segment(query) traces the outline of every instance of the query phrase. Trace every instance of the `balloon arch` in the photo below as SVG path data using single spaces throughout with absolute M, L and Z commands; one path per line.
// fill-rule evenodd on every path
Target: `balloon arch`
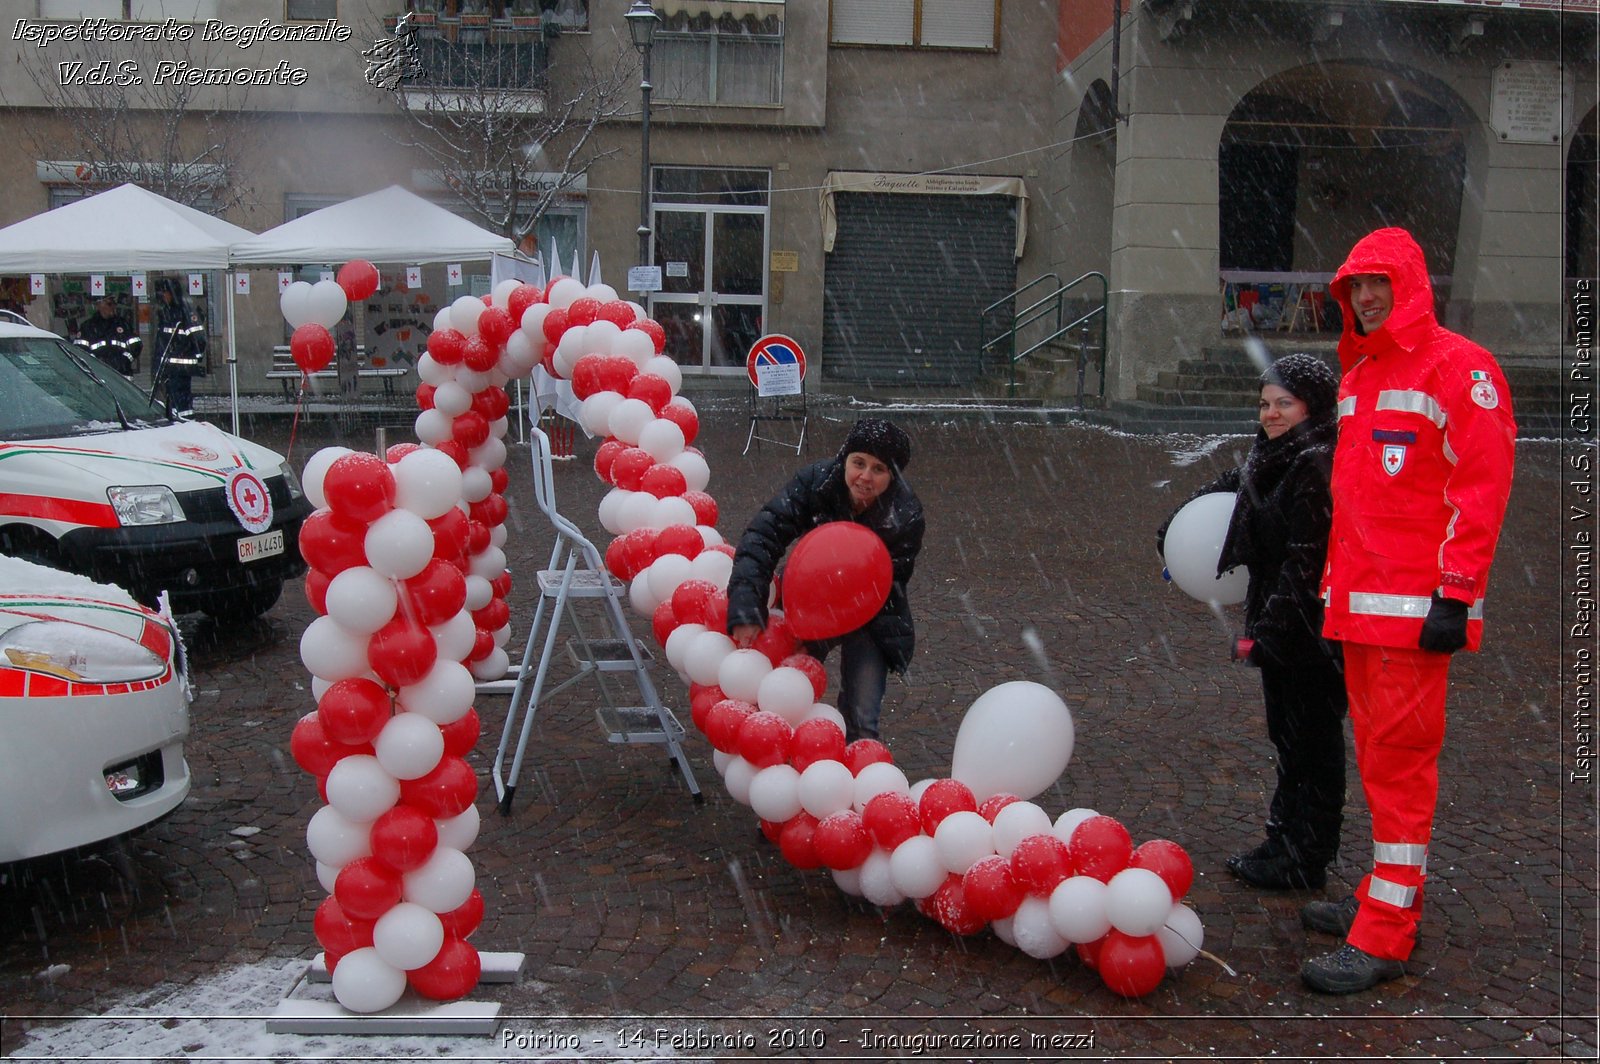
M 604 558 L 688 687 L 693 722 L 710 743 L 724 783 L 796 869 L 826 869 L 840 888 L 885 908 L 907 901 L 958 936 L 985 929 L 1041 960 L 1072 949 L 1119 995 L 1141 997 L 1201 952 L 1201 919 L 1183 902 L 1194 872 L 1178 844 L 1156 838 L 1137 847 L 1117 819 L 1080 808 L 1053 817 L 1032 801 L 1064 772 L 1073 747 L 1073 717 L 1057 694 L 1034 682 L 1004 682 L 976 699 L 959 726 L 950 776 L 911 783 L 879 741 L 845 742 L 842 715 L 826 702 L 826 671 L 799 643 L 849 631 L 881 606 L 888 583 L 852 528 L 819 527 L 794 545 L 783 600 L 754 648 L 737 649 L 724 631 L 733 548 L 718 534 L 707 459 L 692 445 L 700 426 L 658 324 L 608 286 L 561 275 L 544 287 L 507 280 L 486 297 L 463 296 L 439 312 L 419 367 L 417 439 L 377 456 L 328 447 L 307 461 L 303 487 L 317 509 L 300 532 L 308 599 L 318 614 L 300 640 L 318 707 L 295 724 L 290 750 L 327 802 L 307 822 L 307 842 L 326 896 L 313 919 L 340 1005 L 357 1014 L 385 1010 L 408 989 L 440 1002 L 465 997 L 480 979 L 480 957 L 469 941 L 485 915 L 468 851 L 478 833 L 477 778 L 465 759 L 479 737 L 475 681 L 503 678 L 509 668 L 505 504 L 508 382 L 542 372 L 570 382 L 585 429 L 602 438 L 593 468 L 612 489 L 599 504 L 598 520 L 613 537 Z M 348 262 L 333 281 L 291 284 L 280 299 L 296 363 L 308 374 L 326 366 L 334 348 L 327 330 L 380 283 L 375 267 Z

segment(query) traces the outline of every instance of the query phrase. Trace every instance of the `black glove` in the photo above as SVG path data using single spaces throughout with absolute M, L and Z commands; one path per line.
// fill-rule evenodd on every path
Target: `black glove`
M 1423 623 L 1418 644 L 1421 649 L 1446 654 L 1453 653 L 1466 645 L 1468 605 L 1458 600 L 1446 598 L 1435 592 L 1432 597 L 1430 609 Z

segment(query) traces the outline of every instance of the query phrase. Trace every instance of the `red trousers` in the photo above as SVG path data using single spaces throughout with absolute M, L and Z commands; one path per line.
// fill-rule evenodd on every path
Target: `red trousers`
M 1445 706 L 1450 656 L 1418 649 L 1374 646 L 1347 642 L 1344 646 L 1346 681 L 1357 765 L 1372 820 L 1373 866 L 1356 893 L 1361 905 L 1347 940 L 1359 949 L 1378 957 L 1405 960 L 1412 950 L 1421 913 L 1427 854 L 1437 799 L 1437 763 L 1445 732 Z

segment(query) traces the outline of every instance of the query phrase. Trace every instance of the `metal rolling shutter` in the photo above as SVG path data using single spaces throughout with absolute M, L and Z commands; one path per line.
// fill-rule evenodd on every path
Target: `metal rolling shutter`
M 933 387 L 966 385 L 978 376 L 979 321 L 982 310 L 1014 290 L 1016 277 L 1014 201 L 1010 197 L 871 193 L 841 193 L 836 196 L 838 230 L 833 252 L 828 256 L 824 282 L 824 326 L 822 370 L 826 380 Z

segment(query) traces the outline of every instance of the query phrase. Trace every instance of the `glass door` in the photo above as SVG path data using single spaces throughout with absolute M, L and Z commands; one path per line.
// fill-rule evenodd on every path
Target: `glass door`
M 666 353 L 686 369 L 718 373 L 744 373 L 748 349 L 763 334 L 767 248 L 767 209 L 763 207 L 702 206 L 674 204 L 653 209 L 653 263 L 663 268 L 663 289 L 650 297 L 650 312 L 667 333 Z

